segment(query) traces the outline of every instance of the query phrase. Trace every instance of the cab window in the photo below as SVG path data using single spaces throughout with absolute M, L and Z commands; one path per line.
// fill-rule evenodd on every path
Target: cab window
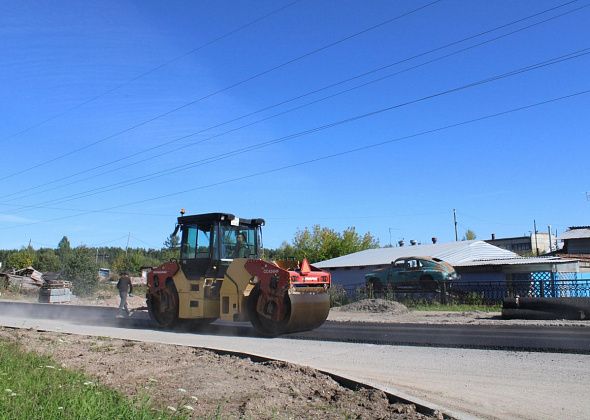
M 190 226 L 184 229 L 183 234 L 181 248 L 181 259 L 210 258 L 210 233 L 208 230 L 204 230 L 194 226 Z
M 256 234 L 256 229 L 251 227 L 235 226 L 221 226 L 221 244 L 220 255 L 222 259 L 245 258 L 257 257 Z

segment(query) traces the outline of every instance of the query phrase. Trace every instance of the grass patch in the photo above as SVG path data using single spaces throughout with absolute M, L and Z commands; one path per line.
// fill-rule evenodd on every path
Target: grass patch
M 0 418 L 29 420 L 34 418 L 51 419 L 160 419 L 185 418 L 181 413 L 171 413 L 152 409 L 148 396 L 131 400 L 114 390 L 99 384 L 81 373 L 61 368 L 54 360 L 49 357 L 23 352 L 17 344 L 0 341 Z
M 502 306 L 500 304 L 496 305 L 487 305 L 465 304 L 448 304 L 448 305 L 437 303 L 417 303 L 403 302 L 407 307 L 415 311 L 438 311 L 461 312 L 471 311 L 492 312 L 497 312 L 501 311 Z

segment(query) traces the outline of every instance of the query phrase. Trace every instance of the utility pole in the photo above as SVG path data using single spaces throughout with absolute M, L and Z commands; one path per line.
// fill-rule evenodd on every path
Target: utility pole
M 127 242 L 125 252 L 127 258 L 129 244 L 130 238 L 130 233 L 129 231 Z
M 537 232 L 536 221 L 534 218 L 534 236 L 535 240 L 536 256 L 539 256 L 539 251 L 537 237 Z
M 391 227 L 389 227 L 389 247 L 392 247 L 392 242 Z
M 548 229 L 549 247 L 549 251 L 552 252 L 553 252 L 552 239 L 551 225 L 548 225 Z
M 455 241 L 459 241 L 458 240 L 457 223 L 456 212 L 455 208 L 454 210 L 453 208 L 454 223 Z

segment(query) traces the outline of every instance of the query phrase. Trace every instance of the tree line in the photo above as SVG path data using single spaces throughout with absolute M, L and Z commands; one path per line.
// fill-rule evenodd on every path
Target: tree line
M 97 276 L 99 268 L 108 268 L 115 276 L 123 271 L 135 275 L 139 275 L 142 267 L 154 267 L 173 258 L 179 258 L 179 237 L 172 236 L 167 237 L 161 249 L 106 247 L 90 247 L 84 246 L 72 247 L 67 236 L 62 237 L 56 248 L 43 248 L 35 249 L 30 246 L 17 250 L 0 250 L 0 260 L 3 271 L 24 268 L 31 266 L 42 272 L 60 272 L 63 278 L 73 282 L 74 292 L 81 295 L 93 293 L 98 284 Z M 316 262 L 337 257 L 366 249 L 379 247 L 379 241 L 369 233 L 359 234 L 354 227 L 350 227 L 341 232 L 316 225 L 298 231 L 290 242 L 284 241 L 278 249 L 264 249 L 264 258 L 269 260 L 293 258 L 300 260 L 306 258 L 311 262 Z

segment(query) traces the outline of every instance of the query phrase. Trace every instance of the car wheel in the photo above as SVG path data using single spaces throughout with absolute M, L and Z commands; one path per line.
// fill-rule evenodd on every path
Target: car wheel
M 422 275 L 424 276 L 420 277 L 420 282 L 419 282 L 421 289 L 431 291 L 436 291 L 438 288 L 438 284 L 434 281 L 432 277 L 428 275 Z

